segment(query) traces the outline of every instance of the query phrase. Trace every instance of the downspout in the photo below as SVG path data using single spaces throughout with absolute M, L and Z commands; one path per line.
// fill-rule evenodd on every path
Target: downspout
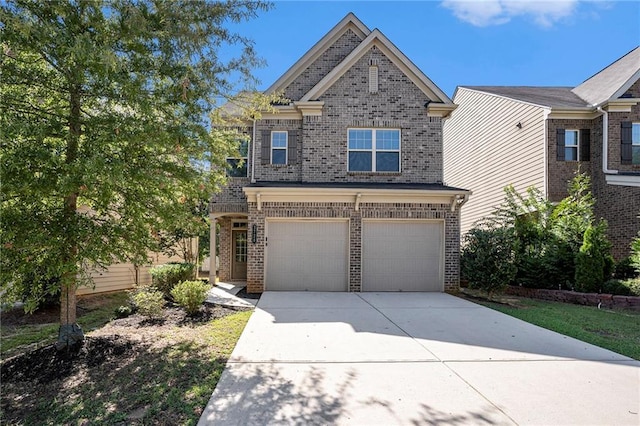
M 544 186 L 543 191 L 543 195 L 546 200 L 549 192 L 548 189 L 549 184 L 548 181 L 548 166 L 549 160 L 548 156 L 549 149 L 548 145 L 549 141 L 548 134 L 548 117 L 550 113 L 550 109 L 545 109 L 543 113 L 543 117 L 544 127 L 543 131 L 544 133 L 544 149 L 543 172 L 543 184 Z
M 255 183 L 256 182 L 255 177 L 255 157 L 256 147 L 255 149 L 256 141 L 256 120 L 254 117 L 253 121 L 252 136 L 252 150 L 251 171 L 251 183 Z
M 602 158 L 602 169 L 604 174 L 618 174 L 618 170 L 608 169 L 608 112 L 604 110 L 599 106 L 594 105 L 599 112 L 603 114 L 603 132 L 602 136 L 603 140 L 602 143 L 603 147 Z

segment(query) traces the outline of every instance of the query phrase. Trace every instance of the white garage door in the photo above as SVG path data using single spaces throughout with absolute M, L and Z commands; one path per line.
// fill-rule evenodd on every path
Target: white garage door
M 362 238 L 362 291 L 443 291 L 443 222 L 383 221 L 363 221 Z
M 266 259 L 267 265 L 265 290 L 270 291 L 278 290 L 285 291 L 307 290 L 312 291 L 346 291 L 348 275 L 348 221 L 317 221 L 267 221 L 267 236 Z

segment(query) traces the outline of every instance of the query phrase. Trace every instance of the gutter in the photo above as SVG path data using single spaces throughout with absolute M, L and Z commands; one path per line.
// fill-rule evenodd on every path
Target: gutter
M 602 139 L 603 137 L 602 167 L 603 173 L 611 175 L 614 174 L 618 174 L 618 170 L 608 169 L 608 111 L 603 110 L 601 106 L 594 105 L 599 112 L 603 114 L 603 132 Z

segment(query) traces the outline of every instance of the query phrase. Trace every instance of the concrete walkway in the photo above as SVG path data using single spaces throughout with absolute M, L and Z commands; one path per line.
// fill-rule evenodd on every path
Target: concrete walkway
M 380 425 L 404 424 L 639 425 L 640 421 L 640 363 L 620 355 L 535 326 L 450 295 L 431 293 L 356 293 L 266 292 L 262 297 L 238 343 L 200 421 L 199 425 L 305 425 L 309 424 Z
M 241 298 L 236 296 L 246 285 L 246 283 L 229 283 L 219 282 L 208 291 L 206 300 L 204 301 L 207 303 L 230 307 L 252 308 L 256 306 L 258 299 L 251 299 Z

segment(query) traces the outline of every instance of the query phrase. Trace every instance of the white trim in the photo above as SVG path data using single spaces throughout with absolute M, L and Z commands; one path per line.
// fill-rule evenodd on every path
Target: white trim
M 627 90 L 634 84 L 635 84 L 638 79 L 640 79 L 640 69 L 638 69 L 610 98 L 612 100 L 616 100 L 626 93 Z M 618 61 L 622 59 L 621 57 Z
M 612 174 L 605 175 L 607 184 L 621 186 L 640 187 L 640 176 L 636 175 Z
M 349 13 L 324 36 L 277 80 L 266 90 L 266 93 L 272 93 L 282 89 L 290 84 L 305 70 L 345 33 L 350 29 L 363 40 L 370 34 L 370 30 L 353 13 Z
M 543 109 L 543 138 L 544 142 L 543 167 L 543 196 L 545 199 L 548 198 L 549 190 L 549 186 L 548 165 L 550 160 L 549 157 L 549 138 L 548 133 L 549 129 L 548 122 L 548 117 L 550 113 L 550 109 Z
M 402 169 L 401 165 L 402 161 L 402 133 L 400 128 L 371 128 L 349 127 L 347 130 L 347 172 L 360 173 L 377 173 L 381 174 L 390 173 L 401 173 Z M 371 149 L 359 149 L 355 148 L 353 149 L 349 148 L 349 132 L 352 130 L 370 130 L 372 138 L 371 141 L 372 146 Z M 350 170 L 349 157 L 349 153 L 352 152 L 371 152 L 372 158 L 371 170 L 366 170 L 362 171 L 358 170 Z M 398 150 L 378 149 L 377 146 L 377 142 L 376 133 L 378 130 L 385 131 L 398 131 Z M 398 153 L 398 170 L 384 171 L 377 171 L 377 163 L 376 154 L 377 152 Z
M 288 165 L 288 152 L 289 148 L 288 143 L 289 145 L 288 130 L 271 130 L 270 147 L 270 164 L 277 166 L 283 166 Z M 273 163 L 273 150 L 282 150 L 284 149 L 285 153 L 285 163 Z M 273 138 L 276 133 L 285 135 L 285 148 L 279 147 L 273 147 Z
M 565 135 L 565 142 L 564 146 L 565 150 L 564 157 L 565 157 L 564 162 L 576 162 L 580 161 L 580 130 L 578 129 L 564 129 Z M 576 152 L 576 159 L 574 160 L 568 160 L 566 157 L 566 148 L 575 148 Z M 567 133 L 570 132 L 575 132 L 576 136 L 576 143 L 572 145 L 567 145 L 566 141 L 567 139 Z
M 440 89 L 392 43 L 376 28 L 351 53 L 308 92 L 302 97 L 302 101 L 316 100 L 327 90 L 345 73 L 374 46 L 380 49 L 384 55 L 388 57 L 431 101 L 454 105 L 451 99 Z
M 471 195 L 472 191 L 458 190 L 427 190 L 393 189 L 349 188 L 334 188 L 300 187 L 287 188 L 279 187 L 244 187 L 243 191 L 247 197 L 247 202 L 257 202 L 257 210 L 262 211 L 262 202 L 310 202 L 353 203 L 355 208 L 356 199 L 360 208 L 363 203 L 411 203 L 434 204 L 445 204 L 449 205 L 462 197 Z

